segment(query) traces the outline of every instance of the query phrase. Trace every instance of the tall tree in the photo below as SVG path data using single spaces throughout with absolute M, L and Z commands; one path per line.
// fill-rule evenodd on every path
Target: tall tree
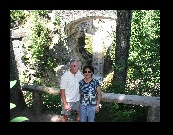
M 18 80 L 17 81 L 17 82 L 10 90 L 10 103 L 14 103 L 16 106 L 16 107 L 10 110 L 10 116 L 15 113 L 16 113 L 16 111 L 20 113 L 20 111 L 24 110 L 27 106 L 24 99 L 23 94 L 21 90 L 21 88 L 19 80 L 17 67 L 14 53 L 12 41 L 11 34 L 11 30 L 10 33 L 10 81 Z
M 116 86 L 115 86 L 119 93 L 123 93 L 123 92 L 125 89 L 126 80 L 127 72 L 127 61 L 129 56 L 130 42 L 131 31 L 131 27 L 132 11 L 130 10 L 117 10 L 117 18 L 116 35 L 116 41 L 115 58 L 115 62 L 114 73 L 113 80 Z

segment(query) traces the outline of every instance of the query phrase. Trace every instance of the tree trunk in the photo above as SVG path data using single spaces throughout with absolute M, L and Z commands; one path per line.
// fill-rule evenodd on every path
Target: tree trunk
M 10 110 L 10 116 L 17 112 L 20 112 L 26 108 L 27 106 L 24 99 L 23 94 L 21 90 L 21 88 L 19 80 L 17 67 L 15 57 L 13 48 L 11 34 L 11 30 L 10 32 L 10 81 L 18 80 L 17 81 L 17 82 L 10 90 L 10 103 L 14 103 L 16 106 L 16 107 Z
M 125 89 L 126 80 L 127 72 L 127 62 L 129 55 L 130 41 L 131 29 L 131 25 L 132 11 L 130 10 L 117 10 L 117 18 L 116 35 L 116 43 L 115 56 L 115 60 L 114 75 L 113 80 L 115 84 L 116 89 L 115 93 L 124 93 Z

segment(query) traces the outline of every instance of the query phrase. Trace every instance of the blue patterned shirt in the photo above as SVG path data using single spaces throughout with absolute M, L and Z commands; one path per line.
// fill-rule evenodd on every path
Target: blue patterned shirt
M 89 83 L 86 83 L 83 78 L 79 83 L 79 88 L 81 91 L 81 96 L 80 103 L 85 106 L 87 105 L 91 105 L 93 106 L 97 105 L 97 87 L 101 85 L 100 84 L 99 81 L 93 78 Z

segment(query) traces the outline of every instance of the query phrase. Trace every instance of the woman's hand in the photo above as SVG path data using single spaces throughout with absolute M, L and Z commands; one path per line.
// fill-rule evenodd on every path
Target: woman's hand
M 99 106 L 96 106 L 95 111 L 97 114 L 99 111 Z

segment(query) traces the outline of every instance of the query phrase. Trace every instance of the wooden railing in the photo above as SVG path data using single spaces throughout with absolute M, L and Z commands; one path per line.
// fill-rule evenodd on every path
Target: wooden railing
M 120 94 L 108 93 L 103 93 L 102 91 L 102 96 L 101 101 L 110 102 L 122 103 L 127 104 L 139 105 L 148 106 L 148 111 L 147 122 L 160 122 L 160 97 L 145 96 L 131 95 Z M 47 87 L 43 86 L 28 85 L 24 85 L 22 88 L 23 91 L 28 91 L 32 92 L 33 104 L 33 110 L 35 115 L 39 115 L 42 114 L 42 93 L 57 95 L 60 95 L 60 90 L 56 88 Z

